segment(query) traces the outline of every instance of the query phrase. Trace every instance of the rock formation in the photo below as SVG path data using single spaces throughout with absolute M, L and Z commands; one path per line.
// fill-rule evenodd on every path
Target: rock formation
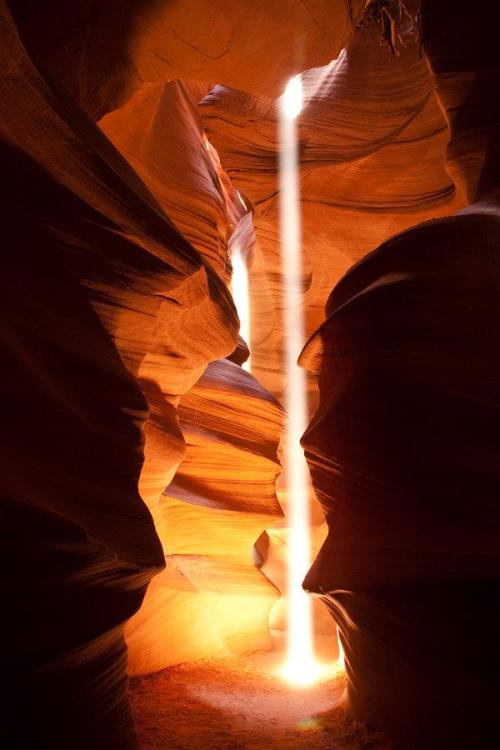
M 107 2 L 0 0 L 0 142 L 3 185 L 2 351 L 3 355 L 2 561 L 5 698 L 0 743 L 7 748 L 137 749 L 127 698 L 127 677 L 206 656 L 236 654 L 270 647 L 269 626 L 283 628 L 286 538 L 278 445 L 283 425 L 283 288 L 278 213 L 278 100 L 287 79 L 302 70 L 306 105 L 299 120 L 303 242 L 303 302 L 309 339 L 301 359 L 309 374 L 310 408 L 319 405 L 303 440 L 318 504 L 313 498 L 314 548 L 322 547 L 304 585 L 324 601 L 340 627 L 346 658 L 349 704 L 354 716 L 419 749 L 494 747 L 500 668 L 495 604 L 499 578 L 497 432 L 494 420 L 500 372 L 498 353 L 499 123 L 496 3 L 418 0 L 213 0 L 111 0 Z M 250 268 L 252 336 L 243 342 L 231 293 L 231 254 L 239 250 Z M 317 608 L 318 630 L 327 634 L 330 623 Z M 250 345 L 253 375 L 243 371 Z
M 194 113 L 197 91 L 208 91 L 206 84 L 164 83 L 178 77 L 225 81 L 270 94 L 296 69 L 295 53 L 279 39 L 301 37 L 304 45 L 300 67 L 325 62 L 340 43 L 347 18 L 342 4 L 263 3 L 243 30 L 240 5 L 192 3 L 189 26 L 171 3 L 110 3 L 101 9 L 85 4 L 21 2 L 1 4 L 1 142 L 7 198 L 4 204 L 5 272 L 2 276 L 5 368 L 3 379 L 6 402 L 3 486 L 5 549 L 5 596 L 14 609 L 3 638 L 11 645 L 6 666 L 10 689 L 2 731 L 6 746 L 27 746 L 36 727 L 37 742 L 48 747 L 135 747 L 127 703 L 123 625 L 139 607 L 150 577 L 164 565 L 165 551 L 160 542 L 165 506 L 182 508 L 188 522 L 205 511 L 162 496 L 186 450 L 175 412 L 180 398 L 195 384 L 209 361 L 231 354 L 240 360 L 245 346 L 237 343 L 237 316 L 226 285 L 231 270 L 226 251 L 233 229 L 243 237 L 249 236 L 245 211 L 202 134 Z M 277 597 L 274 589 L 250 564 L 244 552 L 279 509 L 270 484 L 279 467 L 266 448 L 260 489 L 267 486 L 261 513 L 254 509 L 209 510 L 212 528 L 246 528 L 233 565 L 245 567 L 261 609 L 252 613 L 255 635 L 262 640 L 266 608 Z M 246 382 L 247 404 L 268 404 L 274 442 L 279 428 L 279 409 L 257 385 Z M 275 74 L 255 52 L 255 40 L 283 49 Z M 107 115 L 101 125 L 126 156 L 127 162 L 91 120 Z M 140 106 L 158 114 L 153 129 L 139 117 Z M 172 555 L 190 553 L 180 538 L 171 545 Z M 114 111 L 118 106 L 130 129 L 117 128 Z M 162 152 L 157 132 L 169 137 L 171 149 Z M 190 567 L 191 589 L 201 585 Z
M 130 674 L 157 670 L 196 657 L 270 646 L 267 623 L 270 606 L 276 600 L 277 591 L 255 567 L 251 548 L 264 529 L 283 515 L 276 497 L 275 483 L 279 468 L 277 449 L 283 422 L 281 406 L 247 373 L 227 359 L 212 363 L 206 372 L 180 401 L 178 411 L 182 436 L 187 443 L 185 456 L 168 491 L 168 499 L 160 498 L 141 482 L 141 494 L 151 508 L 167 560 L 167 568 L 150 586 L 144 606 L 127 628 Z M 179 229 L 223 280 L 229 282 L 231 269 L 230 248 L 233 243 L 248 253 L 254 240 L 251 219 L 219 163 L 217 154 L 206 139 L 195 104 L 207 93 L 203 86 L 179 82 L 147 86 L 119 110 L 105 117 L 100 125 L 144 180 Z M 148 437 L 162 416 L 178 404 L 178 396 L 188 390 L 186 384 L 172 383 L 172 362 L 165 361 L 164 371 L 155 373 L 154 383 L 164 391 L 164 402 L 159 404 L 156 420 L 145 429 Z M 161 452 L 154 437 L 146 442 L 146 462 L 150 453 L 161 468 L 167 468 L 166 454 L 171 446 Z M 154 488 L 162 491 L 174 475 L 156 474 Z M 224 560 L 220 555 L 221 538 L 226 538 Z M 195 504 L 225 512 L 213 512 L 191 507 Z M 232 544 L 239 554 L 233 561 L 229 548 Z M 144 390 L 148 394 L 150 379 L 143 379 Z M 235 359 L 245 361 L 240 346 Z
M 228 243 L 243 210 L 222 169 L 217 168 L 217 156 L 207 140 L 197 110 L 197 104 L 207 92 L 207 87 L 199 84 L 178 81 L 168 84 L 147 84 L 122 108 L 107 115 L 100 123 L 104 131 L 144 181 L 180 232 L 225 281 L 229 283 L 231 266 L 228 251 Z
M 302 217 L 303 227 L 303 284 L 307 331 L 310 335 L 324 319 L 324 307 L 332 286 L 350 266 L 391 235 L 432 216 L 445 214 L 462 204 L 444 168 L 444 150 L 448 136 L 446 124 L 434 93 L 434 82 L 412 25 L 405 29 L 406 38 L 398 56 L 392 57 L 387 47 L 381 44 L 378 26 L 356 29 L 346 49 L 329 66 L 309 71 L 304 75 L 304 109 L 299 119 Z M 281 257 L 280 253 L 277 139 L 278 102 L 217 85 L 200 105 L 209 140 L 213 143 L 232 182 L 254 207 L 257 244 L 251 260 L 252 316 L 252 367 L 259 380 L 278 397 L 282 394 L 283 345 Z
M 41 746 L 124 748 L 135 746 L 127 701 L 123 625 L 139 606 L 151 575 L 164 566 L 164 555 L 151 516 L 138 490 L 152 510 L 184 453 L 173 402 L 196 381 L 209 360 L 230 353 L 236 345 L 237 317 L 227 287 L 175 228 L 136 174 L 78 105 L 37 71 L 25 52 L 5 4 L 1 4 L 1 134 L 6 195 L 2 227 L 5 265 L 2 280 L 4 371 L 3 529 L 8 542 L 3 548 L 4 593 L 13 613 L 4 620 L 5 642 L 9 644 L 5 674 L 10 686 L 2 732 L 6 746 L 28 747 L 34 726 Z
M 305 106 L 299 120 L 302 219 L 303 225 L 303 298 L 307 331 L 310 335 L 324 319 L 324 307 L 332 286 L 354 262 L 365 256 L 379 242 L 401 230 L 429 218 L 449 213 L 464 203 L 463 193 L 457 193 L 445 169 L 444 152 L 449 132 L 434 91 L 434 80 L 427 61 L 422 55 L 417 21 L 405 27 L 403 43 L 395 56 L 380 41 L 379 25 L 357 28 L 339 58 L 323 68 L 307 71 L 303 76 Z M 256 243 L 250 258 L 250 272 L 252 315 L 252 369 L 261 382 L 281 399 L 283 386 L 283 288 L 279 234 L 278 147 L 279 102 L 217 85 L 202 101 L 200 109 L 208 137 L 217 149 L 222 165 L 247 202 L 253 205 Z M 263 567 L 278 586 L 282 585 L 282 551 L 287 531 L 274 531 L 266 537 Z M 323 538 L 322 513 L 311 495 L 315 537 Z M 309 382 L 311 412 L 316 402 L 316 382 L 312 377 Z
M 499 575 L 498 537 L 500 525 L 498 506 L 497 433 L 494 416 L 498 398 L 499 366 L 497 334 L 499 267 L 497 258 L 498 216 L 498 108 L 484 94 L 500 76 L 494 33 L 487 28 L 488 2 L 471 12 L 470 6 L 424 2 L 422 9 L 423 45 L 435 74 L 438 92 L 450 120 L 451 138 L 447 163 L 462 196 L 467 196 L 472 205 L 452 216 L 420 224 L 392 238 L 354 266 L 335 287 L 327 304 L 327 319 L 306 345 L 301 362 L 317 374 L 321 403 L 303 440 L 316 492 L 328 517 L 329 535 L 304 585 L 310 590 L 323 593 L 341 629 L 346 656 L 350 705 L 358 718 L 384 728 L 415 748 L 495 746 L 499 663 L 496 605 Z
M 62 85 L 94 119 L 98 119 L 122 106 L 145 84 L 166 82 L 180 79 L 217 82 L 268 96 L 279 96 L 291 74 L 325 63 L 338 54 L 344 43 L 349 26 L 349 12 L 344 0 L 257 0 L 251 6 L 244 0 L 185 0 L 181 3 L 164 0 L 109 0 L 103 5 L 76 0 L 70 4 L 63 0 L 54 0 L 49 6 L 39 0 L 10 0 L 8 4 L 30 53 L 46 76 Z
M 282 512 L 276 496 L 275 480 L 280 469 L 277 452 L 283 421 L 283 410 L 252 376 L 236 364 L 224 359 L 212 363 L 194 387 L 181 399 L 178 410 L 180 426 L 186 442 L 186 455 L 160 504 L 160 514 L 156 524 L 167 558 L 167 569 L 155 578 L 148 590 L 144 605 L 126 629 L 130 672 L 134 674 L 154 671 L 170 665 L 214 655 L 237 654 L 269 648 L 268 613 L 280 594 L 256 567 L 252 548 L 264 529 L 281 519 Z

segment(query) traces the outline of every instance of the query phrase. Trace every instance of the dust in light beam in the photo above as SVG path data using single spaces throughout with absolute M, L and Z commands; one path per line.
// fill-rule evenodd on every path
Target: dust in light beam
M 282 673 L 284 677 L 295 684 L 306 685 L 319 679 L 323 670 L 315 658 L 314 652 L 311 598 L 303 591 L 302 582 L 311 564 L 311 548 L 309 506 L 309 476 L 300 440 L 307 426 L 307 408 L 305 371 L 296 364 L 305 340 L 305 329 L 301 282 L 302 277 L 301 256 L 301 221 L 298 179 L 298 146 L 296 117 L 301 113 L 303 100 L 301 77 L 296 75 L 289 82 L 280 100 L 280 221 L 282 272 L 284 287 L 285 378 L 285 403 L 288 419 L 285 438 L 284 468 L 287 485 L 287 523 L 289 530 L 288 546 L 287 597 L 288 602 L 287 645 L 286 661 Z
M 231 291 L 240 321 L 240 334 L 250 348 L 250 304 L 249 275 L 246 260 L 237 245 L 233 250 L 231 259 L 233 270 L 231 282 Z M 243 363 L 242 368 L 248 371 L 251 371 L 251 352 L 249 358 Z
M 321 664 L 315 657 L 311 597 L 302 589 L 302 582 L 311 565 L 311 533 L 309 503 L 309 475 L 300 440 L 308 425 L 305 371 L 297 365 L 297 361 L 305 341 L 305 325 L 301 283 L 302 279 L 302 237 L 299 187 L 297 119 L 304 105 L 301 76 L 294 76 L 289 82 L 280 100 L 279 128 L 280 224 L 282 271 L 284 293 L 283 308 L 285 362 L 285 406 L 288 418 L 285 436 L 284 466 L 286 481 L 288 541 L 287 568 L 287 591 L 288 611 L 286 661 L 279 673 L 288 681 L 298 686 L 306 686 L 333 676 L 343 669 L 342 649 L 339 642 L 340 656 L 336 665 Z M 233 273 L 231 289 L 240 320 L 240 332 L 245 341 L 250 342 L 250 311 L 248 269 L 240 248 L 235 247 L 232 257 Z M 251 369 L 248 360 L 244 368 Z

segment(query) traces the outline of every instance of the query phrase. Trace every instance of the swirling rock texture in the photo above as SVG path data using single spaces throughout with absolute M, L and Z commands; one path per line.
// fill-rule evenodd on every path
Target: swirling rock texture
M 444 153 L 448 137 L 447 125 L 434 91 L 434 79 L 421 49 L 417 20 L 408 17 L 401 31 L 402 41 L 395 56 L 381 41 L 378 23 L 356 28 L 339 58 L 323 68 L 309 70 L 302 76 L 305 105 L 298 124 L 303 245 L 303 300 L 307 334 L 311 334 L 323 320 L 325 305 L 332 286 L 353 263 L 367 254 L 377 243 L 397 232 L 430 217 L 448 213 L 464 203 L 462 194 L 457 194 L 445 167 Z M 279 239 L 278 128 L 279 102 L 217 85 L 202 101 L 200 108 L 207 135 L 218 151 L 224 169 L 254 211 L 255 246 L 249 258 L 252 312 L 252 371 L 266 387 L 280 399 L 283 393 L 284 354 L 282 252 Z M 287 531 L 273 531 L 264 537 L 263 569 L 279 587 L 282 582 L 281 563 Z M 323 515 L 314 496 L 310 498 L 314 537 L 322 541 L 325 535 Z M 309 378 L 309 399 L 311 412 L 316 402 L 316 378 Z M 274 611 L 272 620 L 282 622 L 279 604 Z M 318 618 L 321 630 L 327 632 L 319 609 Z
M 180 79 L 217 82 L 268 96 L 278 96 L 291 75 L 298 71 L 325 64 L 341 50 L 349 24 L 349 14 L 345 0 L 257 0 L 249 7 L 247 0 L 188 0 L 171 2 L 167 0 L 109 0 L 104 5 L 91 2 L 54 0 L 49 7 L 40 0 L 11 0 L 9 4 L 29 48 L 39 64 L 59 82 L 95 120 L 124 105 L 145 84 L 166 82 Z
M 320 406 L 303 440 L 316 491 L 328 517 L 329 535 L 304 585 L 311 591 L 322 592 L 340 626 L 346 655 L 350 705 L 358 718 L 388 730 L 414 748 L 494 747 L 498 742 L 497 708 L 500 692 L 497 600 L 499 585 L 498 433 L 495 416 L 499 399 L 498 306 L 499 170 L 498 150 L 499 108 L 495 97 L 500 71 L 493 3 L 472 5 L 444 2 L 422 4 L 423 45 L 436 78 L 437 90 L 452 130 L 446 165 L 468 207 L 449 217 L 422 223 L 392 238 L 354 266 L 335 287 L 327 304 L 327 319 L 306 345 L 301 362 L 318 375 Z
M 144 606 L 126 628 L 130 674 L 142 674 L 197 657 L 269 647 L 268 614 L 278 592 L 256 568 L 252 556 L 252 546 L 264 529 L 283 515 L 276 497 L 275 481 L 279 470 L 277 449 L 283 421 L 281 406 L 247 373 L 227 359 L 213 364 L 179 404 L 180 429 L 187 442 L 187 452 L 168 492 L 169 499 L 148 496 L 145 484 L 140 485 L 142 496 L 157 509 L 152 512 L 164 551 L 168 552 L 167 569 L 150 585 Z M 246 255 L 254 242 L 251 218 L 222 169 L 216 153 L 205 137 L 196 106 L 207 90 L 196 83 L 178 82 L 145 87 L 119 110 L 106 116 L 99 124 L 142 177 L 179 229 L 223 280 L 229 281 L 231 268 L 229 247 L 236 244 Z M 172 363 L 165 362 L 165 372 L 156 373 L 155 383 L 168 390 L 163 396 L 176 407 L 180 387 L 172 387 Z M 148 428 L 146 434 L 155 458 L 163 470 L 167 464 Z M 241 345 L 233 353 L 238 362 L 246 359 Z M 157 477 L 163 489 L 171 478 L 162 473 Z M 167 411 L 159 404 L 158 418 Z M 210 511 L 191 505 L 211 507 Z M 222 553 L 221 541 L 227 539 Z
M 120 109 L 109 114 L 100 122 L 100 126 L 145 182 L 181 233 L 202 255 L 211 267 L 228 283 L 231 269 L 228 252 L 228 243 L 243 210 L 227 177 L 218 164 L 217 155 L 206 139 L 197 110 L 197 104 L 207 92 L 208 87 L 192 82 L 177 81 L 167 84 L 147 84 Z
M 385 45 L 380 44 L 380 31 L 377 25 L 357 29 L 337 60 L 322 68 L 309 71 L 303 76 L 305 106 L 299 120 L 302 217 L 303 227 L 303 283 L 307 333 L 311 334 L 323 320 L 325 304 L 332 286 L 350 265 L 394 233 L 427 218 L 451 212 L 460 200 L 444 167 L 443 154 L 448 137 L 447 126 L 435 96 L 433 80 L 412 23 L 408 20 L 404 33 L 404 45 L 393 58 Z M 203 101 L 200 108 L 209 139 L 213 143 L 232 182 L 254 206 L 257 243 L 250 264 L 252 307 L 252 365 L 254 373 L 268 389 L 280 398 L 283 386 L 283 290 L 279 236 L 278 150 L 277 135 L 278 102 L 218 86 Z
M 280 468 L 277 449 L 283 423 L 283 409 L 252 376 L 235 363 L 224 359 L 212 363 L 191 391 L 181 399 L 178 410 L 181 428 L 186 441 L 186 455 L 161 503 L 161 518 L 157 527 L 167 555 L 167 569 L 155 578 L 148 590 L 143 608 L 129 624 L 126 631 L 132 673 L 151 672 L 169 665 L 212 655 L 233 655 L 271 648 L 268 626 L 269 611 L 280 594 L 256 567 L 253 557 L 253 547 L 262 530 L 279 520 L 283 514 L 276 496 L 275 480 Z
M 279 511 L 271 486 L 279 466 L 268 442 L 259 461 L 252 451 L 239 451 L 254 471 L 261 465 L 259 493 L 266 488 L 259 510 L 246 508 L 255 486 L 236 496 L 231 507 L 213 509 L 161 498 L 186 450 L 175 412 L 179 399 L 198 380 L 208 361 L 228 354 L 240 362 L 246 346 L 237 340 L 237 317 L 226 284 L 230 268 L 226 253 L 233 223 L 240 238 L 250 236 L 245 205 L 235 210 L 234 192 L 201 132 L 192 108 L 205 84 L 164 83 L 181 77 L 223 81 L 273 95 L 296 66 L 294 39 L 302 41 L 301 67 L 325 62 L 340 45 L 347 17 L 343 3 L 260 2 L 241 24 L 247 4 L 191 2 L 188 7 L 165 2 L 51 3 L 21 1 L 0 4 L 3 180 L 8 187 L 2 226 L 6 250 L 2 280 L 5 415 L 2 491 L 5 544 L 2 571 L 9 571 L 3 588 L 13 616 L 4 619 L 8 694 L 1 730 L 3 744 L 9 747 L 41 746 L 121 748 L 136 746 L 127 703 L 123 625 L 138 608 L 152 574 L 164 566 L 163 515 L 168 515 L 178 532 L 167 552 L 177 558 L 173 588 L 199 592 L 204 587 L 202 552 L 182 541 L 183 522 L 216 531 L 232 546 L 232 573 L 244 573 L 235 601 L 246 587 L 255 606 L 233 629 L 220 635 L 215 614 L 212 643 L 248 644 L 249 629 L 262 644 L 266 613 L 277 592 L 249 563 L 250 542 Z M 268 417 L 270 434 L 280 430 L 281 408 L 248 376 L 235 375 L 234 365 L 224 364 L 229 380 L 261 430 Z M 281 50 L 274 72 L 256 51 L 256 42 Z M 199 620 L 191 637 L 201 634 L 200 612 L 218 596 L 212 590 L 205 602 L 192 598 Z M 112 110 L 120 106 L 130 128 L 117 130 Z M 104 116 L 102 127 L 124 152 L 128 163 L 94 124 Z M 152 128 L 140 116 L 141 107 L 158 114 Z M 158 131 L 171 138 L 168 154 L 160 147 Z M 153 669 L 166 663 L 157 647 Z M 159 152 L 151 164 L 146 159 L 153 148 Z M 195 652 L 185 637 L 184 652 Z
M 39 73 L 24 50 L 6 6 L 1 3 L 1 60 L 3 177 L 9 187 L 2 226 L 5 252 L 2 285 L 4 367 L 4 443 L 2 480 L 3 526 L 8 542 L 3 548 L 4 593 L 12 614 L 3 620 L 6 650 L 4 675 L 10 686 L 1 731 L 5 747 L 28 747 L 34 732 L 41 747 L 134 747 L 135 741 L 128 710 L 123 625 L 139 606 L 151 575 L 164 566 L 164 555 L 145 499 L 154 515 L 160 496 L 183 455 L 183 441 L 175 416 L 174 401 L 196 381 L 210 359 L 230 353 L 236 347 L 237 318 L 227 287 L 175 228 L 139 178 L 83 111 L 67 94 Z
M 304 310 L 310 339 L 301 359 L 319 381 L 319 408 L 303 440 L 316 493 L 325 512 L 330 532 L 304 585 L 324 598 L 341 629 L 346 655 L 350 705 L 357 718 L 388 730 L 415 747 L 492 747 L 500 674 L 495 601 L 498 585 L 497 433 L 492 416 L 498 400 L 497 288 L 499 76 L 494 3 L 423 2 L 420 20 L 416 3 L 393 0 L 280 0 L 236 1 L 111 0 L 107 3 L 0 0 L 0 146 L 3 157 L 3 268 L 1 282 L 4 410 L 2 424 L 2 581 L 9 614 L 3 618 L 5 697 L 0 739 L 4 747 L 136 748 L 127 699 L 127 637 L 130 673 L 143 674 L 184 660 L 269 647 L 268 616 L 282 586 L 285 528 L 269 530 L 282 516 L 275 489 L 282 422 L 282 277 L 278 237 L 277 96 L 289 76 L 303 69 L 307 105 L 299 123 L 304 242 Z M 237 246 L 251 267 L 253 377 L 240 368 L 248 353 L 229 292 L 231 250 Z M 276 608 L 270 622 L 280 624 L 283 612 Z M 311 406 L 316 398 L 314 376 L 310 377 Z

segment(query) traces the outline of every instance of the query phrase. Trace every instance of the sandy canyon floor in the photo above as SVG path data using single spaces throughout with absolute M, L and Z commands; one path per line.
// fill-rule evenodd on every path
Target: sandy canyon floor
M 263 654 L 236 661 L 208 661 L 174 667 L 155 674 L 131 680 L 131 699 L 141 750 L 264 750 L 299 750 L 307 748 L 337 750 L 397 750 L 398 746 L 380 733 L 371 731 L 349 719 L 343 707 L 345 685 L 343 676 L 332 677 L 312 687 L 298 688 L 287 685 L 279 676 L 277 659 Z

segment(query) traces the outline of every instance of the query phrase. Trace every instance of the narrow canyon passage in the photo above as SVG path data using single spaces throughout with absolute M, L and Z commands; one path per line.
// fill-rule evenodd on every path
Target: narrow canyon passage
M 0 747 L 9 750 L 135 750 L 194 749 L 493 750 L 499 746 L 500 652 L 496 601 L 500 578 L 500 449 L 496 415 L 500 397 L 500 124 L 497 2 L 480 0 L 474 5 L 443 0 L 85 0 L 0 0 L 0 147 L 2 158 L 1 248 L 2 457 L 0 482 L 3 676 L 8 690 L 1 709 Z

